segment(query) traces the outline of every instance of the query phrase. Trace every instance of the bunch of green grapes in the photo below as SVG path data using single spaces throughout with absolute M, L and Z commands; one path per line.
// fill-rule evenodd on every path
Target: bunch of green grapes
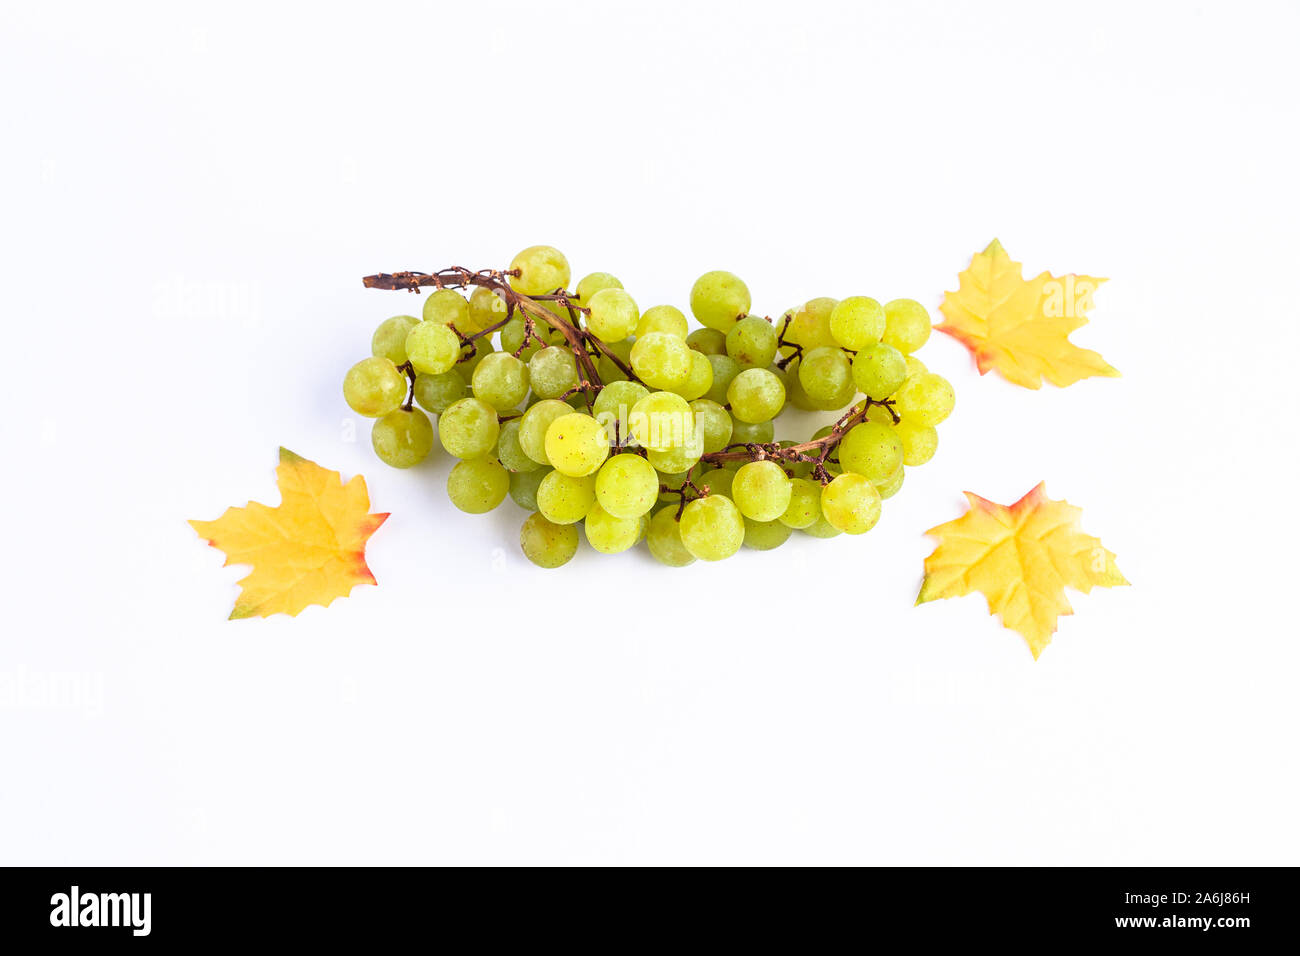
M 528 560 L 547 569 L 567 564 L 580 547 L 579 527 L 592 549 L 613 555 L 645 542 L 655 560 L 674 567 L 731 557 L 744 546 L 763 551 L 780 546 L 797 530 L 815 537 L 866 533 L 879 520 L 882 500 L 899 492 L 906 467 L 927 463 L 937 451 L 937 427 L 954 409 L 954 389 L 913 355 L 931 335 L 925 308 L 911 299 L 814 298 L 774 321 L 752 312 L 749 288 L 731 272 L 710 271 L 693 283 L 688 302 L 699 328 L 672 304 L 642 309 L 613 274 L 593 271 L 568 292 L 572 272 L 562 252 L 547 245 L 525 249 L 501 272 L 400 273 L 366 278 L 368 287 L 437 289 L 425 299 L 421 317 L 398 315 L 384 320 L 372 334 L 371 354 L 344 376 L 344 399 L 355 412 L 374 419 L 371 436 L 375 452 L 386 464 L 405 469 L 426 460 L 438 444 L 458 460 L 447 477 L 447 494 L 457 509 L 476 514 L 493 510 L 509 498 L 526 512 L 519 543 Z M 840 414 L 810 438 L 777 440 L 775 421 L 786 407 Z

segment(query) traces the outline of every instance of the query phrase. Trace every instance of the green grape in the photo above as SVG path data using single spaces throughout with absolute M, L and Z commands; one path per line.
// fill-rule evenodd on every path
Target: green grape
M 920 303 L 910 299 L 896 299 L 889 302 L 884 306 L 886 325 L 882 341 L 906 354 L 916 351 L 928 340 L 931 330 L 930 318 L 925 308 Z
M 925 464 L 932 459 L 937 450 L 938 434 L 934 426 L 919 424 L 910 420 L 903 420 L 894 427 L 903 449 L 903 463 L 907 466 L 917 466 Z
M 658 498 L 659 502 L 669 502 L 678 503 L 680 499 L 674 489 L 679 489 L 689 477 L 689 470 L 678 473 L 666 473 L 656 471 L 661 488 Z
M 684 314 L 672 305 L 657 305 L 646 310 L 641 316 L 635 331 L 638 337 L 653 332 L 662 332 L 686 340 L 688 339 L 689 324 Z
M 621 453 L 610 458 L 602 465 L 596 477 L 595 490 L 598 503 L 607 513 L 620 518 L 634 518 L 647 513 L 657 500 L 659 492 L 659 481 L 654 467 L 645 459 L 630 453 Z
M 830 316 L 837 302 L 834 298 L 822 297 L 809 300 L 802 306 L 788 311 L 782 318 L 782 323 L 778 323 L 778 327 L 784 323 L 785 317 L 789 315 L 790 320 L 783 337 L 785 342 L 802 346 L 805 350 L 825 346 L 833 347 L 837 344 L 830 330 Z
M 588 542 L 594 550 L 606 554 L 614 554 L 627 550 L 636 544 L 641 534 L 641 516 L 622 518 L 612 515 L 597 503 L 592 505 L 584 520 L 584 528 Z
M 469 325 L 473 332 L 481 332 L 507 319 L 508 308 L 506 303 L 495 291 L 477 286 L 469 296 Z
M 778 376 L 767 369 L 752 368 L 743 370 L 733 379 L 728 388 L 727 397 L 733 415 L 736 419 L 753 424 L 772 420 L 781 410 L 785 401 L 785 389 Z
M 750 293 L 744 282 L 734 274 L 724 271 L 711 271 L 698 278 L 693 285 L 690 294 L 690 308 L 696 319 L 704 326 L 725 331 L 741 316 L 749 313 L 751 305 Z
M 777 520 L 793 529 L 804 529 L 815 523 L 821 516 L 821 501 L 822 487 L 819 482 L 801 477 L 791 478 L 791 493 L 790 500 L 784 512 Z
M 830 332 L 836 343 L 844 348 L 857 351 L 880 341 L 886 327 L 885 310 L 877 300 L 863 296 L 852 296 L 838 302 L 831 311 L 829 319 Z
M 811 472 L 812 465 L 810 462 L 798 461 L 783 461 L 783 466 L 787 472 L 792 478 L 797 477 L 808 477 Z M 789 440 L 782 440 L 777 442 L 778 447 L 783 448 L 789 448 L 799 443 Z
M 579 545 L 579 536 L 576 527 L 572 525 L 555 524 L 537 512 L 525 519 L 520 532 L 520 546 L 526 558 L 536 566 L 547 569 L 557 568 L 567 563 L 575 555 Z
M 650 450 L 665 451 L 685 446 L 693 436 L 695 428 L 693 414 L 686 400 L 671 392 L 662 391 L 651 393 L 634 404 L 629 419 L 629 426 L 633 438 L 640 444 Z
M 538 509 L 549 520 L 558 524 L 573 524 L 583 519 L 595 503 L 595 476 L 578 477 L 568 476 L 557 470 L 553 470 L 547 473 L 539 485 L 536 496 Z
M 703 453 L 702 446 L 696 436 L 692 435 L 691 440 L 684 445 L 669 450 L 647 450 L 648 461 L 657 470 L 666 474 L 675 474 L 688 472 L 698 463 Z
M 797 360 L 787 367 L 787 403 L 795 408 L 804 411 L 814 411 L 823 410 L 820 403 L 814 402 L 805 391 L 800 380 L 799 370 L 800 364 Z
M 648 386 L 655 389 L 673 390 L 682 385 L 689 379 L 692 371 L 692 352 L 682 339 L 664 332 L 657 332 L 638 337 L 630 352 L 630 364 L 637 376 Z
M 475 397 L 486 402 L 500 413 L 516 408 L 529 392 L 529 369 L 523 362 L 508 353 L 498 352 L 485 356 L 472 375 L 472 386 Z
M 747 316 L 734 323 L 726 333 L 726 353 L 738 362 L 742 368 L 757 367 L 766 367 L 772 363 L 777 351 L 777 332 L 766 319 L 756 316 Z
M 881 515 L 881 498 L 879 492 L 868 478 L 860 474 L 844 473 L 832 480 L 822 491 L 821 505 L 824 517 L 832 527 L 849 534 L 862 534 L 874 527 Z
M 459 461 L 450 471 L 447 481 L 447 494 L 453 505 L 465 513 L 480 514 L 493 510 L 505 499 L 510 487 L 510 475 L 502 465 L 490 457 Z
M 577 411 L 557 418 L 548 426 L 544 441 L 545 455 L 554 468 L 566 475 L 578 477 L 594 474 L 606 460 L 609 452 L 609 437 L 603 425 L 592 416 Z
M 638 329 L 637 325 L 640 314 L 637 304 L 629 294 L 621 289 L 607 288 L 595 293 L 588 303 L 590 311 L 587 317 L 587 328 L 604 342 L 612 342 L 624 339 Z
M 443 447 L 454 456 L 465 460 L 480 458 L 489 454 L 496 445 L 499 434 L 499 424 L 496 411 L 489 405 L 476 398 L 469 397 L 455 403 L 439 416 L 438 434 Z
M 528 511 L 537 511 L 536 497 L 538 488 L 546 475 L 550 473 L 550 469 L 540 468 L 533 471 L 510 473 L 510 479 L 509 494 L 513 501 L 520 507 Z
M 776 462 L 768 460 L 745 463 L 736 471 L 732 486 L 732 500 L 746 518 L 762 522 L 775 521 L 783 514 L 789 505 L 792 493 L 791 480 Z
M 532 389 L 535 394 L 545 399 L 555 399 L 579 385 L 579 376 L 574 356 L 568 349 L 555 346 L 550 346 L 539 351 L 529 360 L 528 369 Z
M 525 344 L 526 322 L 524 318 L 517 314 L 506 323 L 500 332 L 501 351 L 513 354 L 519 352 L 519 357 L 525 361 L 540 348 L 533 339 L 529 340 L 527 350 L 523 349 Z
M 891 497 L 901 489 L 904 479 L 906 468 L 900 467 L 893 477 L 883 482 L 873 482 L 882 500 Z
M 399 408 L 374 421 L 371 434 L 374 451 L 381 461 L 395 468 L 408 468 L 420 463 L 430 454 L 434 443 L 433 427 L 425 414 L 418 410 L 405 410 Z
M 711 385 L 704 398 L 724 406 L 727 402 L 727 391 L 732 381 L 742 369 L 737 361 L 724 354 L 705 354 L 711 366 L 713 376 Z
M 689 347 L 704 354 L 726 356 L 726 333 L 716 329 L 702 327 L 691 331 L 686 337 L 686 341 Z
M 697 559 L 686 548 L 682 542 L 675 506 L 670 506 L 661 510 L 652 517 L 647 531 L 646 538 L 651 555 L 662 564 L 671 567 L 683 567 L 693 563 Z
M 409 331 L 405 344 L 408 359 L 417 372 L 437 374 L 449 371 L 456 365 L 461 353 L 460 341 L 452 329 L 436 322 L 420 322 Z
M 379 418 L 400 407 L 407 397 L 408 389 L 408 380 L 390 359 L 382 357 L 370 357 L 357 362 L 346 374 L 343 385 L 343 394 L 346 402 L 353 411 L 366 417 Z
M 838 455 L 840 465 L 844 472 L 854 472 L 871 480 L 881 480 L 889 478 L 902 463 L 902 443 L 892 427 L 881 423 L 865 422 L 850 429 L 839 444 Z
M 692 500 L 683 510 L 679 526 L 682 543 L 689 552 L 697 558 L 708 561 L 722 560 L 738 552 L 744 540 L 744 520 L 737 506 L 727 496 L 711 494 L 709 496 Z
M 738 419 L 733 413 L 733 431 L 731 440 L 733 444 L 763 444 L 772 442 L 774 438 L 774 425 L 772 421 L 767 421 L 755 423 L 745 422 Z
M 543 245 L 535 245 L 527 248 L 518 253 L 511 262 L 510 269 L 520 271 L 519 276 L 512 276 L 509 281 L 512 289 L 529 296 L 551 293 L 560 288 L 566 288 L 571 278 L 570 266 L 564 255 L 554 247 Z
M 454 370 L 463 378 L 467 385 L 471 383 L 473 375 L 479 365 L 490 355 L 495 354 L 495 348 L 486 336 L 475 341 L 471 345 L 463 346 L 457 363 Z
M 730 443 L 733 429 L 732 418 L 726 409 L 716 402 L 706 399 L 698 399 L 690 403 L 696 429 L 703 453 L 707 454 L 721 451 Z
M 623 371 L 623 367 L 630 367 L 630 352 L 635 342 L 635 338 L 629 337 L 617 342 L 609 343 L 603 343 L 608 350 L 616 355 L 621 362 L 621 366 L 602 351 L 597 360 L 597 371 L 603 383 L 607 384 L 628 380 L 628 375 Z
M 774 549 L 785 543 L 793 533 L 793 529 L 777 520 L 767 521 L 757 521 L 745 517 L 743 543 L 745 547 L 762 551 Z
M 417 374 L 414 384 L 414 396 L 419 405 L 431 413 L 440 414 L 457 401 L 467 396 L 468 390 L 464 379 L 455 370 L 435 375 Z
M 579 301 L 585 305 L 589 305 L 593 297 L 596 293 L 606 289 L 614 289 L 619 290 L 624 289 L 621 281 L 611 274 L 606 272 L 593 272 L 581 279 L 576 286 L 575 293 Z
M 469 334 L 476 330 L 471 328 L 472 324 L 469 304 L 459 292 L 451 289 L 441 289 L 431 294 L 425 301 L 422 314 L 424 321 L 445 325 L 453 325 L 463 333 Z
M 892 426 L 896 424 L 888 406 L 873 405 L 867 409 L 865 420 L 871 422 L 875 422 Z M 855 411 L 861 406 L 855 406 Z
M 520 420 L 518 439 L 521 448 L 528 457 L 540 464 L 550 466 L 550 462 L 546 455 L 545 440 L 550 424 L 560 417 L 573 413 L 573 408 L 564 402 L 552 399 L 539 400 L 528 408 Z
M 836 528 L 828 522 L 824 514 L 819 513 L 817 519 L 811 524 L 799 530 L 803 533 L 818 538 L 832 538 L 837 536 L 842 533 L 840 529 Z
M 530 472 L 538 469 L 542 466 L 526 455 L 519 443 L 519 433 L 522 422 L 518 419 L 513 419 L 501 424 L 496 449 L 496 456 L 502 465 L 512 472 Z
M 955 407 L 955 395 L 952 386 L 944 377 L 927 372 L 906 380 L 895 394 L 896 410 L 907 420 L 915 424 L 934 426 L 946 419 Z
M 672 390 L 690 402 L 706 394 L 710 389 L 713 382 L 713 368 L 708 356 L 694 350 L 688 350 L 691 360 L 691 372 L 686 382 Z
M 397 315 L 385 320 L 376 329 L 372 337 L 372 355 L 388 359 L 398 366 L 408 361 L 405 346 L 406 336 L 419 320 L 410 315 Z
M 881 343 L 869 346 L 858 352 L 852 363 L 852 377 L 857 389 L 869 397 L 883 400 L 893 394 L 906 378 L 906 362 L 902 354 L 891 345 Z
M 913 355 L 906 355 L 905 360 L 908 378 L 927 372 L 929 370 L 924 363 Z
M 732 487 L 736 472 L 725 468 L 714 468 L 704 472 L 696 479 L 695 484 L 702 489 L 707 487 L 710 494 L 720 494 L 732 498 Z
M 849 359 L 841 349 L 822 346 L 806 352 L 799 363 L 798 377 L 804 392 L 812 402 L 820 406 L 848 397 L 844 404 L 854 395 L 854 383 Z
M 625 380 L 610 382 L 600 391 L 593 403 L 592 413 L 606 428 L 612 434 L 617 426 L 617 433 L 620 438 L 625 438 L 629 435 L 628 422 L 632 409 L 639 400 L 650 394 L 649 390 L 639 383 Z

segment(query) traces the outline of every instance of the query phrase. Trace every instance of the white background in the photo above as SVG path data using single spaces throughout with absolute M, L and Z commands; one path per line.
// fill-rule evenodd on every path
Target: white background
M 9 5 L 0 46 L 5 135 L 0 160 L 4 325 L 4 619 L 0 650 L 0 863 L 1296 863 L 1296 487 L 1297 11 L 1293 4 L 1114 4 L 528 3 L 314 5 Z M 866 538 L 796 539 L 779 551 L 676 572 L 637 555 L 582 555 L 560 572 L 534 570 L 517 552 L 518 509 L 463 516 L 445 500 L 446 455 L 411 473 L 383 468 L 339 396 L 343 370 L 366 353 L 372 326 L 420 301 L 360 287 L 370 271 L 503 266 L 519 247 L 547 242 L 565 249 L 576 272 L 615 271 L 642 305 L 685 302 L 693 277 L 712 267 L 738 271 L 768 314 L 815 295 L 914 296 L 934 308 L 971 257 L 996 235 L 1027 269 L 1110 276 L 1077 342 L 1101 351 L 1125 376 L 1033 393 L 978 374 L 958 343 L 936 334 L 921 357 L 956 383 L 959 399 L 935 462 L 915 472 Z M 1133 586 L 1081 595 L 1040 662 L 973 597 L 913 608 L 930 527 L 961 514 L 963 489 L 1009 503 L 1038 482 L 1084 509 L 1084 526 L 1113 550 Z M 375 510 L 393 512 L 368 551 L 379 586 L 291 618 L 226 622 L 241 576 L 185 524 L 251 498 L 272 503 L 278 445 L 368 480 Z

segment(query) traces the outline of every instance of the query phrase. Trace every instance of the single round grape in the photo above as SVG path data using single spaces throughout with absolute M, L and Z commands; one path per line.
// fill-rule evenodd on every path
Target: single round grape
M 460 340 L 450 328 L 440 323 L 422 321 L 411 329 L 405 343 L 408 359 L 417 372 L 437 374 L 449 371 L 455 366 L 461 354 Z
M 946 419 L 953 410 L 955 403 L 955 393 L 950 383 L 943 377 L 934 373 L 926 372 L 906 380 L 895 394 L 896 409 L 904 419 L 915 424 L 934 426 Z
M 836 528 L 829 523 L 824 515 L 819 513 L 818 518 L 810 525 L 799 530 L 803 533 L 818 538 L 832 538 L 837 536 L 843 532 Z
M 462 346 L 460 356 L 454 369 L 465 381 L 467 385 L 471 383 L 473 375 L 479 365 L 490 355 L 497 351 L 486 336 L 476 340 L 470 345 Z
M 728 411 L 716 402 L 706 399 L 698 399 L 690 403 L 702 453 L 707 454 L 721 451 L 730 443 L 733 429 L 732 417 Z
M 904 480 L 906 469 L 901 466 L 892 478 L 882 482 L 873 482 L 882 500 L 890 498 L 900 490 Z
M 513 501 L 520 507 L 528 511 L 537 511 L 536 499 L 538 487 L 550 469 L 540 467 L 533 471 L 510 473 L 510 480 L 509 493 Z
M 583 519 L 595 503 L 595 477 L 591 475 L 583 477 L 573 477 L 553 469 L 545 475 L 537 490 L 536 498 L 539 511 L 551 521 L 560 524 L 573 524 Z
M 854 472 L 874 481 L 889 478 L 902 463 L 903 450 L 901 441 L 892 427 L 881 423 L 865 422 L 851 428 L 839 444 L 838 455 L 841 468 L 846 472 Z
M 630 453 L 621 453 L 610 458 L 602 465 L 596 477 L 595 490 L 598 502 L 605 511 L 618 518 L 635 518 L 647 513 L 657 500 L 659 492 L 659 481 L 655 468 L 645 459 Z
M 676 505 L 669 505 L 658 512 L 652 517 L 647 531 L 646 538 L 651 555 L 660 563 L 670 567 L 682 567 L 692 564 L 696 559 L 685 547 L 681 539 L 679 523 L 676 516 Z
M 932 459 L 937 450 L 938 434 L 934 426 L 919 424 L 906 418 L 894 427 L 903 449 L 903 463 L 907 466 L 917 466 L 925 464 Z
M 636 544 L 641 535 L 641 516 L 622 518 L 612 515 L 597 503 L 592 505 L 583 522 L 587 540 L 594 550 L 606 554 L 613 554 L 628 550 Z
M 722 560 L 738 552 L 744 541 L 744 519 L 736 505 L 727 496 L 712 494 L 690 501 L 683 510 L 679 526 L 682 543 L 690 553 L 701 560 L 712 561 Z
M 628 422 L 633 438 L 641 445 L 650 450 L 665 451 L 685 446 L 693 437 L 695 425 L 690 405 L 680 396 L 670 392 L 653 392 L 636 402 L 632 409 Z
M 522 349 L 525 345 L 526 322 L 517 312 L 499 332 L 502 351 L 513 354 L 519 351 L 521 360 L 527 361 L 542 346 L 538 346 L 535 339 L 529 339 L 527 349 Z
M 785 401 L 785 389 L 779 378 L 768 369 L 751 368 L 743 370 L 733 379 L 728 388 L 727 397 L 733 415 L 736 419 L 750 423 L 770 422 L 781 410 Z
M 673 305 L 656 305 L 642 313 L 635 330 L 637 337 L 653 332 L 663 332 L 684 340 L 688 339 L 689 324 L 684 314 Z
M 830 316 L 838 300 L 827 297 L 820 297 L 809 300 L 801 306 L 786 313 L 781 322 L 777 323 L 778 329 L 784 322 L 785 316 L 789 316 L 790 320 L 783 337 L 785 342 L 802 346 L 805 350 L 825 346 L 837 346 L 830 329 Z
M 906 355 L 905 360 L 908 378 L 927 372 L 929 370 L 924 363 L 913 355 Z
M 732 498 L 732 488 L 736 472 L 725 468 L 714 468 L 704 472 L 695 480 L 695 484 L 702 489 L 707 487 L 710 494 L 720 494 Z
M 778 520 L 792 529 L 804 529 L 815 523 L 821 515 L 821 501 L 822 487 L 819 482 L 803 477 L 791 478 L 791 494 L 789 502 L 785 510 Z
M 743 543 L 745 547 L 762 551 L 774 549 L 785 543 L 793 533 L 793 529 L 777 520 L 767 521 L 757 521 L 745 517 Z
M 621 289 L 607 288 L 595 293 L 587 304 L 590 309 L 587 319 L 587 326 L 593 334 L 606 343 L 622 340 L 637 331 L 640 314 L 637 304 L 627 292 Z
M 688 472 L 698 463 L 704 451 L 697 436 L 693 435 L 686 444 L 667 450 L 647 450 L 648 461 L 657 470 L 663 473 L 672 474 Z
M 528 408 L 520 420 L 520 426 L 518 437 L 521 448 L 527 456 L 540 464 L 550 466 L 551 462 L 546 454 L 545 443 L 547 432 L 552 422 L 559 418 L 572 413 L 573 408 L 564 402 L 552 399 L 545 399 L 537 402 Z
M 414 396 L 419 405 L 431 413 L 440 414 L 457 401 L 467 396 L 468 388 L 463 378 L 454 370 L 437 375 L 417 374 L 414 384 Z
M 755 423 L 745 422 L 738 419 L 733 413 L 733 431 L 731 440 L 733 444 L 746 444 L 757 443 L 762 444 L 772 442 L 774 438 L 774 424 L 771 420 Z
M 637 376 L 648 386 L 656 389 L 673 390 L 684 384 L 690 376 L 692 369 L 692 352 L 682 339 L 664 332 L 656 332 L 637 337 L 630 354 L 630 364 Z
M 713 382 L 713 368 L 708 356 L 694 350 L 688 350 L 691 358 L 691 372 L 686 381 L 680 386 L 672 390 L 688 401 L 692 401 L 701 397 L 709 391 Z
M 891 345 L 880 343 L 869 346 L 858 352 L 852 363 L 852 377 L 857 389 L 872 399 L 883 399 L 889 397 L 901 386 L 906 377 L 906 362 L 902 354 Z
M 469 295 L 469 330 L 461 330 L 473 333 L 483 331 L 501 322 L 506 319 L 508 310 L 506 302 L 493 290 L 477 286 Z
M 520 546 L 527 559 L 535 565 L 547 569 L 557 568 L 567 563 L 575 555 L 579 545 L 579 535 L 575 526 L 552 523 L 539 513 L 534 513 L 524 520 L 520 534 Z
M 370 357 L 362 360 L 350 368 L 344 377 L 343 394 L 346 402 L 353 411 L 366 417 L 379 418 L 400 407 L 407 397 L 408 389 L 408 380 L 390 359 L 382 357 Z
M 690 293 L 690 308 L 696 319 L 704 326 L 724 331 L 728 330 L 737 319 L 750 311 L 751 303 L 750 293 L 744 282 L 737 276 L 727 271 L 711 271 L 699 277 L 694 283 Z
M 456 402 L 440 415 L 438 423 L 438 434 L 443 447 L 453 456 L 466 460 L 480 458 L 488 454 L 495 448 L 499 434 L 499 423 L 496 410 L 477 398 L 469 397 Z
M 726 333 L 716 329 L 702 327 L 691 331 L 686 337 L 686 341 L 689 347 L 708 355 L 726 356 Z
M 501 424 L 496 449 L 496 456 L 502 465 L 512 472 L 531 471 L 538 470 L 542 466 L 526 455 L 519 443 L 519 433 L 521 425 L 520 419 L 513 419 Z
M 420 410 L 405 410 L 400 408 L 375 420 L 372 426 L 372 445 L 376 454 L 384 463 L 397 468 L 408 468 L 420 463 L 430 454 L 434 443 L 434 429 L 426 415 Z
M 847 349 L 857 351 L 880 341 L 886 327 L 885 310 L 877 300 L 863 296 L 852 296 L 839 301 L 831 311 L 829 319 L 830 332 L 837 344 Z
M 433 292 L 425 301 L 422 314 L 424 321 L 447 325 L 453 325 L 463 333 L 469 334 L 476 330 L 471 328 L 472 324 L 469 304 L 460 292 L 450 289 L 443 289 Z
M 558 249 L 544 245 L 535 245 L 527 248 L 518 253 L 511 262 L 510 269 L 520 271 L 519 276 L 512 276 L 509 281 L 512 288 L 528 296 L 553 293 L 557 289 L 567 287 L 571 277 L 571 271 L 567 259 Z
M 447 481 L 447 495 L 453 505 L 465 513 L 480 514 L 493 510 L 505 499 L 510 487 L 509 473 L 500 463 L 489 457 L 460 461 L 450 471 Z
M 555 469 L 569 476 L 578 477 L 594 474 L 606 460 L 609 452 L 609 437 L 603 425 L 592 416 L 577 411 L 555 418 L 548 427 L 544 441 L 546 457 Z
M 712 383 L 704 397 L 720 405 L 725 405 L 727 401 L 727 391 L 732 381 L 740 373 L 741 368 L 738 362 L 726 354 L 707 354 L 706 356 L 711 366 L 713 375 Z
M 835 478 L 823 489 L 821 503 L 823 515 L 832 527 L 849 534 L 862 534 L 874 527 L 881 515 L 881 496 L 868 477 L 848 472 Z
M 931 332 L 930 318 L 927 311 L 920 303 L 910 299 L 896 299 L 889 302 L 884 306 L 886 325 L 882 341 L 906 354 L 916 351 L 928 340 Z
M 625 438 L 629 435 L 628 422 L 632 409 L 639 400 L 650 394 L 649 390 L 639 383 L 624 380 L 607 383 L 593 402 L 592 413 L 606 428 L 612 434 L 616 423 L 619 438 Z
M 589 305 L 594 295 L 599 292 L 606 289 L 623 289 L 623 285 L 618 278 L 607 272 L 593 272 L 582 278 L 576 286 L 575 293 L 579 301 L 584 305 Z
M 773 360 L 777 351 L 777 332 L 766 319 L 756 316 L 747 316 L 734 323 L 726 333 L 726 346 L 727 354 L 737 361 L 742 368 L 757 367 L 767 367 Z
M 731 492 L 732 500 L 746 518 L 761 522 L 774 521 L 782 515 L 788 507 L 792 493 L 791 481 L 782 468 L 774 461 L 763 460 L 744 464 L 735 472 Z
M 517 407 L 529 393 L 529 368 L 521 361 L 508 353 L 498 352 L 486 356 L 473 373 L 472 384 L 474 395 L 500 412 L 505 412 Z
M 420 321 L 416 317 L 407 315 L 397 315 L 383 321 L 376 329 L 372 337 L 372 355 L 388 359 L 397 365 L 403 365 L 407 360 L 405 341 L 409 331 Z
M 813 403 L 821 405 L 844 398 L 851 400 L 854 393 L 854 384 L 850 361 L 841 348 L 822 346 L 806 352 L 799 363 L 798 378 L 805 393 Z
M 579 384 L 579 377 L 575 359 L 572 353 L 566 348 L 551 346 L 539 351 L 533 355 L 528 364 L 528 371 L 532 389 L 535 394 L 544 399 L 556 399 Z

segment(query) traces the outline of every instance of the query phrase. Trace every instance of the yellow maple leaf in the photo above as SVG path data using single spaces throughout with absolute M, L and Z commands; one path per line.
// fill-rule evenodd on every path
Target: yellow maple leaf
M 1048 271 L 1028 280 L 1022 278 L 1021 264 L 1012 260 L 996 238 L 984 251 L 973 256 L 970 267 L 959 275 L 959 290 L 946 293 L 940 308 L 946 321 L 935 327 L 961 341 L 974 354 L 981 375 L 994 368 L 1007 380 L 1030 389 L 1040 389 L 1043 378 L 1062 388 L 1089 376 L 1118 377 L 1119 373 L 1097 353 L 1074 345 L 1067 336 L 1088 322 L 1086 313 L 1092 306 L 1093 293 L 1106 279 L 1072 274 L 1054 278 Z
M 931 529 L 926 534 L 940 538 L 940 543 L 924 563 L 926 572 L 916 604 L 982 591 L 987 600 L 990 614 L 999 614 L 1003 625 L 1022 634 L 1036 660 L 1056 630 L 1058 616 L 1074 613 L 1063 592 L 1067 585 L 1086 594 L 1095 586 L 1110 587 L 1129 584 L 1117 568 L 1114 555 L 1078 527 L 1081 510 L 1065 502 L 1048 499 L 1042 482 L 1012 506 L 1003 506 L 966 491 L 970 509 L 959 518 Z
M 339 475 L 281 447 L 276 479 L 283 501 L 275 508 L 251 501 L 245 508 L 231 507 L 216 521 L 190 521 L 191 526 L 213 546 L 227 553 L 225 565 L 246 564 L 254 568 L 240 583 L 242 589 L 230 619 L 285 613 L 293 617 L 310 604 L 329 605 L 336 597 L 348 595 L 356 584 L 376 584 L 365 560 L 366 541 L 389 514 L 372 514 L 364 478 L 356 475 L 344 485 Z

